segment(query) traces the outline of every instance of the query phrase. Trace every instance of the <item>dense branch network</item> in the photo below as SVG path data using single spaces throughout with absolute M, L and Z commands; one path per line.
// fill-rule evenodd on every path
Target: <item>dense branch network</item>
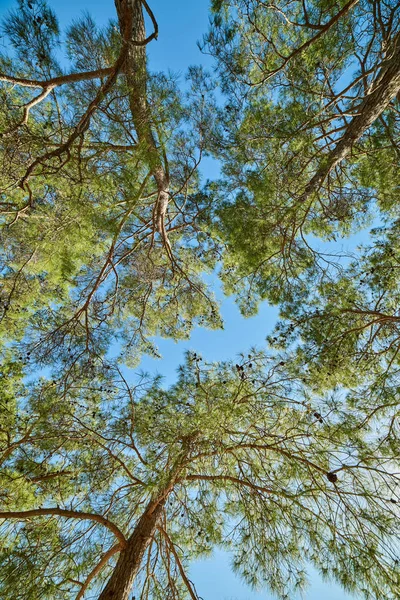
M 193 557 L 207 556 L 217 546 L 232 554 L 234 568 L 250 586 L 266 586 L 281 599 L 306 586 L 306 565 L 373 600 L 397 600 L 399 585 L 399 386 L 400 364 L 398 172 L 400 62 L 399 6 L 390 0 L 306 1 L 214 0 L 211 27 L 204 47 L 216 57 L 220 91 L 218 102 L 212 97 L 216 82 L 200 68 L 190 69 L 188 92 L 180 91 L 173 77 L 148 73 L 145 47 L 159 35 L 156 17 L 145 0 L 115 0 L 117 21 L 101 31 L 87 15 L 65 33 L 72 67 L 63 75 L 53 51 L 59 41 L 56 18 L 44 2 L 20 0 L 20 10 L 4 22 L 15 55 L 2 61 L 1 90 L 1 224 L 0 355 L 0 483 L 0 595 L 5 598 L 82 599 L 90 594 L 102 600 L 126 600 L 136 593 L 144 600 L 200 598 L 187 570 Z M 208 363 L 195 353 L 188 353 L 173 385 L 166 387 L 158 376 L 134 375 L 126 368 L 137 365 L 143 352 L 157 356 L 154 336 L 187 339 L 194 326 L 221 327 L 218 307 L 202 276 L 219 268 L 225 292 L 235 294 L 245 315 L 255 313 L 260 299 L 280 305 L 280 320 L 268 339 L 271 352 L 250 351 L 233 362 Z M 341 251 L 319 251 L 314 242 L 347 236 L 371 219 L 377 206 L 379 223 L 369 245 L 352 258 Z M 204 153 L 211 153 L 224 164 L 220 180 L 202 185 L 198 167 Z M 145 18 L 153 24 L 147 36 Z

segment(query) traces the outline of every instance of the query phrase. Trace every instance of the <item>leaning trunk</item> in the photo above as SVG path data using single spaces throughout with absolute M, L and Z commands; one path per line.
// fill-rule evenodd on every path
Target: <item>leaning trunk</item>
M 139 520 L 123 551 L 121 552 L 115 568 L 105 587 L 101 593 L 98 600 L 128 600 L 135 579 L 139 570 L 144 554 L 152 539 L 164 506 L 165 498 L 161 501 L 157 502 L 150 502 L 144 513 Z
M 312 194 L 318 190 L 331 171 L 344 159 L 349 155 L 353 146 L 378 118 L 400 91 L 400 34 L 397 34 L 393 40 L 388 52 L 389 57 L 384 62 L 371 88 L 360 107 L 357 115 L 350 122 L 343 136 L 334 149 L 326 159 L 324 166 L 319 169 L 309 182 L 301 199 L 305 201 Z
M 151 113 L 147 98 L 146 45 L 133 45 L 129 47 L 124 69 L 129 91 L 129 102 L 132 118 L 139 143 L 145 151 L 149 167 L 158 191 L 157 201 L 154 210 L 154 227 L 162 236 L 165 243 L 169 246 L 164 222 L 169 200 L 169 181 L 168 168 L 165 163 L 153 133 Z M 126 37 L 126 27 L 130 27 L 129 37 L 131 41 L 143 42 L 146 38 L 145 24 L 141 0 L 115 0 L 118 15 L 121 34 Z

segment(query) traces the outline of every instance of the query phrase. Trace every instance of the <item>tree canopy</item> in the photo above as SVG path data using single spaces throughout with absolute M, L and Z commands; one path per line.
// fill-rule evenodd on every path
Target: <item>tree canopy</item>
M 174 74 L 149 72 L 146 49 L 158 36 L 157 16 L 145 0 L 115 0 L 115 18 L 102 30 L 87 13 L 62 33 L 53 9 L 43 0 L 20 0 L 1 25 L 10 51 L 0 54 L 0 154 L 1 158 L 0 351 L 0 591 L 3 599 L 198 599 L 188 571 L 189 563 L 219 547 L 231 552 L 233 569 L 249 584 L 287 600 L 305 587 L 310 564 L 324 576 L 371 600 L 396 600 L 400 590 L 399 519 L 400 260 L 399 225 L 400 6 L 391 0 L 307 1 L 213 0 L 210 10 L 210 28 L 199 45 L 215 58 L 214 74 L 197 65 L 189 69 L 186 86 Z M 263 300 L 279 306 L 280 317 L 265 349 L 251 349 L 233 361 L 212 363 L 192 351 L 179 368 L 176 383 L 166 388 L 160 377 L 131 372 L 145 353 L 157 356 L 156 336 L 187 340 L 195 327 L 223 327 L 213 285 L 218 274 L 226 295 L 234 295 L 244 316 L 254 315 Z M 199 169 L 204 155 L 221 161 L 221 177 L 205 182 Z M 364 231 L 362 247 L 351 245 L 355 233 Z

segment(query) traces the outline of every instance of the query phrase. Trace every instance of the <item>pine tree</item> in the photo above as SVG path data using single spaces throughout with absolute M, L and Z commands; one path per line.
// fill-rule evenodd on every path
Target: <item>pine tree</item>
M 213 217 L 217 224 L 215 231 L 227 245 L 223 277 L 228 292 L 234 292 L 240 279 L 242 286 L 240 298 L 244 310 L 252 311 L 260 297 L 274 302 L 284 301 L 303 274 L 312 271 L 321 278 L 331 273 L 335 258 L 324 255 L 314 239 L 335 240 L 348 236 L 369 224 L 372 217 L 395 219 L 398 196 L 399 133 L 398 96 L 400 89 L 400 48 L 398 3 L 394 2 L 367 1 L 294 3 L 284 1 L 269 5 L 259 1 L 228 0 L 214 3 L 214 22 L 204 42 L 207 50 L 215 55 L 222 84 L 227 95 L 227 104 L 220 112 L 224 134 L 215 148 L 224 164 L 225 176 Z
M 232 553 L 234 569 L 253 587 L 267 587 L 282 599 L 305 587 L 308 566 L 370 600 L 395 600 L 399 587 L 398 367 L 399 363 L 398 180 L 399 7 L 392 1 L 265 3 L 258 0 L 214 0 L 212 25 L 203 43 L 218 61 L 216 82 L 200 68 L 189 69 L 190 89 L 183 93 L 175 76 L 148 73 L 145 48 L 159 35 L 156 17 L 145 0 L 116 0 L 116 18 L 101 31 L 87 14 L 65 33 L 66 60 L 60 60 L 61 38 L 56 16 L 43 0 L 21 0 L 2 25 L 12 51 L 0 58 L 1 195 L 0 384 L 1 527 L 0 588 L 3 599 L 83 599 L 85 594 L 114 600 L 198 597 L 187 570 L 190 562 L 218 546 Z M 220 267 L 226 294 L 235 294 L 244 315 L 254 314 L 261 299 L 280 304 L 281 318 L 270 338 L 271 353 L 253 351 L 236 362 L 208 364 L 197 354 L 188 355 L 175 385 L 164 389 L 160 378 L 141 375 L 129 382 L 123 367 L 136 365 L 144 351 L 156 355 L 153 335 L 187 339 L 194 326 L 221 327 L 217 303 L 203 275 Z M 353 255 L 321 250 L 315 243 L 343 239 L 374 221 L 378 221 L 367 244 Z M 224 166 L 220 181 L 203 184 L 198 169 L 203 153 L 212 153 Z M 225 107 L 212 95 L 219 84 Z M 119 357 L 109 356 L 118 344 Z M 145 14 L 152 30 L 145 31 Z
M 2 57 L 2 160 L 2 239 L 1 274 L 4 336 L 15 341 L 28 340 L 42 362 L 72 346 L 78 351 L 97 353 L 107 339 L 125 339 L 124 356 L 134 357 L 142 351 L 157 352 L 148 338 L 157 335 L 186 338 L 195 324 L 203 323 L 210 327 L 221 326 L 216 302 L 201 275 L 214 269 L 219 251 L 209 234 L 200 227 L 197 216 L 208 209 L 210 197 L 200 186 L 198 166 L 206 146 L 207 134 L 213 123 L 213 100 L 205 100 L 203 91 L 193 86 L 203 78 L 194 68 L 192 89 L 182 94 L 173 76 L 147 74 L 145 48 L 157 35 L 157 24 L 148 5 L 137 2 L 118 3 L 118 21 L 99 31 L 88 15 L 75 22 L 66 33 L 65 47 L 71 67 L 67 75 L 57 61 L 56 49 L 60 46 L 59 29 L 55 15 L 43 1 L 19 1 L 19 9 L 7 17 L 3 26 L 14 52 L 13 60 Z M 154 31 L 145 37 L 143 7 L 153 19 Z
M 116 365 L 94 364 L 90 375 L 77 367 L 71 374 L 67 385 L 44 379 L 21 392 L 3 468 L 4 491 L 2 496 L 3 546 L 0 577 L 2 598 L 83 598 L 86 590 L 102 599 L 126 600 L 137 593 L 145 598 L 185 597 L 198 598 L 187 570 L 190 560 L 208 554 L 216 544 L 233 554 L 233 566 L 251 586 L 267 586 L 282 598 L 305 586 L 307 566 L 310 562 L 325 576 L 340 581 L 347 590 L 364 592 L 365 597 L 388 600 L 397 596 L 400 575 L 397 561 L 399 481 L 386 446 L 377 439 L 372 413 L 368 428 L 360 428 L 361 414 L 338 395 L 311 396 L 289 365 L 260 353 L 243 356 L 238 363 L 207 364 L 197 354 L 189 354 L 175 385 L 165 390 L 160 380 L 143 376 L 130 387 Z

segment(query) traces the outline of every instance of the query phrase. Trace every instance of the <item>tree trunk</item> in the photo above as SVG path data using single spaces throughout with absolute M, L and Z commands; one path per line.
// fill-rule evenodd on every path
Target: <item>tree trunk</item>
M 97 600 L 128 600 L 136 577 L 140 568 L 145 553 L 152 539 L 163 512 L 164 506 L 186 462 L 187 455 L 190 450 L 192 437 L 198 435 L 196 433 L 182 440 L 182 449 L 171 466 L 167 480 L 158 492 L 148 504 L 138 521 L 124 548 L 121 552 L 113 572 L 105 587 L 99 596 Z
M 164 222 L 169 200 L 169 176 L 161 154 L 153 134 L 151 113 L 147 99 L 146 45 L 138 46 L 131 45 L 129 48 L 124 70 L 129 89 L 129 104 L 132 117 L 139 143 L 144 148 L 150 170 L 157 187 L 158 195 L 154 213 L 154 227 L 163 236 L 164 242 L 168 243 Z M 131 27 L 130 37 L 131 41 L 142 41 L 146 39 L 145 25 L 142 4 L 141 0 L 115 0 L 119 21 L 121 34 L 123 35 L 127 27 Z
M 105 587 L 101 593 L 98 600 L 128 600 L 135 579 L 140 567 L 145 552 L 151 540 L 162 512 L 166 497 L 158 502 L 151 501 L 143 514 L 140 518 L 132 534 L 128 539 L 127 544 L 120 554 L 115 568 Z
M 328 155 L 323 167 L 319 169 L 309 182 L 301 198 L 302 202 L 307 200 L 309 196 L 318 190 L 330 172 L 350 153 L 354 143 L 358 141 L 362 135 L 378 118 L 386 108 L 390 102 L 400 92 L 400 37 L 398 33 L 393 40 L 388 52 L 389 57 L 384 62 L 369 92 L 362 103 L 357 114 L 350 122 L 344 134 L 332 152 Z

